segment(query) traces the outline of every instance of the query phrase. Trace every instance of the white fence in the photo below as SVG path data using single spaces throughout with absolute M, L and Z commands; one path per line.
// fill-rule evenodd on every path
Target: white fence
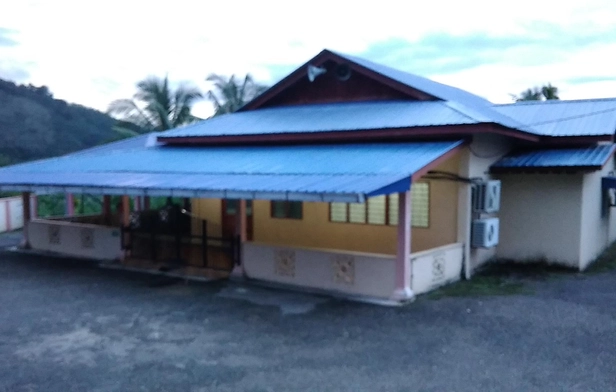
M 80 223 L 67 222 L 56 220 L 41 220 L 32 220 L 28 225 L 28 234 L 32 249 L 52 252 L 65 255 L 100 260 L 114 260 L 122 257 L 121 244 L 121 234 L 119 228 Z

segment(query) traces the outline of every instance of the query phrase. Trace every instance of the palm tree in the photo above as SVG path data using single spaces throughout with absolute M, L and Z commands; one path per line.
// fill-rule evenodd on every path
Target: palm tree
M 160 78 L 151 76 L 137 83 L 137 90 L 132 99 L 121 99 L 113 101 L 109 106 L 108 113 L 114 116 L 121 121 L 130 122 L 149 131 L 162 131 L 200 120 L 191 114 L 191 108 L 195 101 L 203 97 L 202 93 L 197 88 L 186 85 L 181 85 L 174 89 L 170 87 L 168 77 Z M 118 132 L 135 132 L 118 125 Z
M 235 79 L 235 75 L 233 75 L 227 80 L 222 76 L 215 74 L 211 74 L 205 79 L 213 84 L 213 89 L 207 93 L 208 99 L 213 103 L 215 110 L 214 116 L 234 112 L 269 88 L 268 87 L 255 82 L 249 73 L 246 75 L 241 83 Z
M 558 88 L 549 83 L 540 87 L 536 87 L 530 88 L 517 95 L 512 94 L 512 99 L 517 102 L 524 101 L 531 101 L 554 100 L 559 100 L 558 92 Z

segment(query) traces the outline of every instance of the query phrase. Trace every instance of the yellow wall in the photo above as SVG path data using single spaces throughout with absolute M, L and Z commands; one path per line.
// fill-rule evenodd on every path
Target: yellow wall
M 339 223 L 329 222 L 329 203 L 303 202 L 303 220 L 271 218 L 270 213 L 270 201 L 254 200 L 253 213 L 254 242 L 292 246 L 325 248 L 375 253 L 396 254 L 397 226 Z M 456 242 L 458 190 L 458 182 L 435 180 L 420 180 L 430 182 L 430 228 L 413 228 L 411 250 L 416 252 Z M 208 221 L 208 231 L 214 235 L 221 235 L 221 201 L 213 199 L 195 199 L 193 203 L 193 213 Z M 456 155 L 439 166 L 436 170 L 459 173 L 459 157 Z
M 207 220 L 207 226 L 208 236 L 214 236 L 218 237 L 222 236 L 222 226 L 221 222 L 222 218 L 222 203 L 220 199 L 192 199 L 192 214 L 201 218 L 202 219 Z M 193 220 L 193 229 L 192 227 L 193 234 L 201 234 L 201 224 L 197 221 Z

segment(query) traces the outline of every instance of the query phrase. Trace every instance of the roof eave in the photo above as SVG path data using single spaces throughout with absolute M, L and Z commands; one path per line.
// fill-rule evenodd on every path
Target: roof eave
M 188 136 L 184 137 L 159 137 L 158 141 L 171 145 L 235 145 L 260 143 L 264 144 L 287 143 L 319 143 L 326 142 L 347 143 L 367 141 L 400 140 L 427 139 L 443 139 L 455 137 L 464 137 L 479 133 L 493 133 L 534 142 L 540 141 L 540 136 L 490 123 L 473 124 L 396 128 L 392 128 L 344 131 L 334 131 L 290 133 L 244 135 L 201 136 L 197 137 Z

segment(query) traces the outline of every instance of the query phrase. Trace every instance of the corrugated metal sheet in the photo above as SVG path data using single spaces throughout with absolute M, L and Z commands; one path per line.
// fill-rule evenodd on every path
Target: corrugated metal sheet
M 602 145 L 584 148 L 568 149 L 552 149 L 546 150 L 524 151 L 511 154 L 503 158 L 491 167 L 494 169 L 516 168 L 514 169 L 535 168 L 572 167 L 602 167 L 612 155 L 616 149 L 616 145 Z
M 439 83 L 423 77 L 399 70 L 380 64 L 375 63 L 368 60 L 353 56 L 334 52 L 339 56 L 362 66 L 389 78 L 448 102 L 458 107 L 460 111 L 471 117 L 476 118 L 480 117 L 486 119 L 481 122 L 493 122 L 511 128 L 530 133 L 534 133 L 534 129 L 526 124 L 493 109 L 493 104 L 486 99 L 461 89 L 451 86 Z
M 161 147 L 122 149 L 104 154 L 80 154 L 44 160 L 0 169 L 0 190 L 45 191 L 58 190 L 75 192 L 144 195 L 167 194 L 190 197 L 236 197 L 274 199 L 362 201 L 366 196 L 384 193 L 381 188 L 390 187 L 389 192 L 408 190 L 411 175 L 462 143 L 461 141 L 446 142 L 355 145 L 220 147 L 199 147 L 195 148 Z
M 452 108 L 445 102 L 383 101 L 379 102 L 360 102 L 291 106 L 261 109 L 218 116 L 198 123 L 161 133 L 160 137 L 181 137 L 267 134 L 324 132 L 331 131 L 344 131 L 446 125 L 475 124 L 481 121 Z
M 576 100 L 570 101 L 560 100 L 532 102 L 533 101 L 504 105 L 494 105 L 495 109 L 521 122 L 529 124 L 538 134 L 546 136 L 584 136 L 613 135 L 616 130 L 616 98 L 610 99 Z

